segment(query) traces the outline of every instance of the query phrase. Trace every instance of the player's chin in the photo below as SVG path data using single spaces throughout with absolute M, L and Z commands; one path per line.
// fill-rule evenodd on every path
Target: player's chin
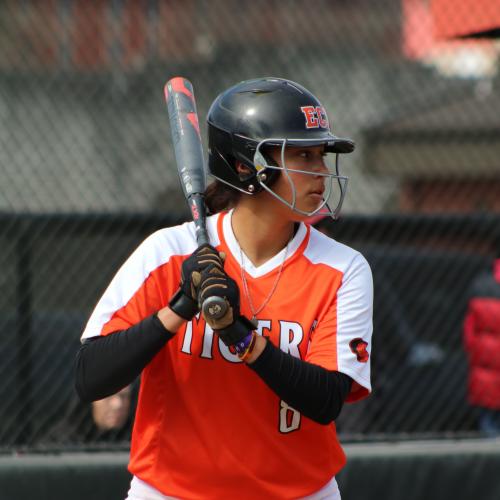
M 298 222 L 303 222 L 308 220 L 310 216 L 307 214 L 317 211 L 324 201 L 322 195 L 312 194 L 305 194 L 296 198 L 295 205 L 292 205 L 292 200 L 285 198 L 288 205 L 286 209 L 289 219 Z M 284 205 L 279 202 L 282 208 Z
M 310 213 L 314 212 L 320 208 L 324 202 L 323 196 L 319 194 L 314 193 L 310 193 L 301 198 L 299 204 L 298 202 L 297 207 L 301 212 Z M 309 216 L 303 216 L 306 218 Z

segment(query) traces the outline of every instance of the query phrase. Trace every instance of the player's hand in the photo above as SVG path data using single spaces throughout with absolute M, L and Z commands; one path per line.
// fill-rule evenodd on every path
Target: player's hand
M 229 347 L 234 346 L 243 340 L 254 328 L 251 322 L 246 318 L 240 314 L 240 293 L 237 283 L 219 267 L 215 266 L 210 266 L 201 272 L 201 281 L 199 287 L 199 294 L 198 299 L 201 304 L 207 299 L 211 297 L 219 297 L 223 298 L 228 306 L 226 312 L 222 317 L 214 318 L 204 316 L 205 321 L 219 336 L 224 343 Z
M 239 315 L 240 307 L 240 298 L 239 289 L 235 281 L 224 272 L 224 270 L 217 266 L 210 266 L 202 272 L 200 276 L 199 293 L 198 299 L 201 305 L 207 298 L 218 297 L 223 298 L 227 305 L 226 313 L 220 318 L 205 317 L 206 321 L 213 330 L 220 330 L 229 327 Z
M 213 247 L 209 245 L 203 245 L 197 249 L 194 253 L 183 262 L 181 268 L 181 280 L 180 287 L 185 295 L 189 297 L 193 300 L 197 300 L 198 296 L 198 285 L 200 284 L 201 272 L 205 269 L 212 266 L 222 270 L 223 268 L 225 256 L 222 252 L 220 253 Z
M 225 256 L 222 252 L 220 253 L 213 247 L 209 245 L 204 245 L 200 247 L 182 263 L 181 270 L 181 281 L 178 290 L 170 301 L 169 306 L 174 312 L 186 320 L 190 320 L 199 312 L 198 301 L 198 289 L 201 279 L 201 272 L 208 267 L 223 270 Z

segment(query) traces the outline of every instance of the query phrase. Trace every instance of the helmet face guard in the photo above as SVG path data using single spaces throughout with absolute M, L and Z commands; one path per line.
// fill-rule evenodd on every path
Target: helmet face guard
M 312 147 L 308 139 L 302 140 L 298 139 L 291 141 L 284 139 L 276 139 L 272 138 L 261 141 L 257 146 L 254 158 L 254 164 L 257 171 L 256 179 L 262 189 L 266 191 L 294 211 L 305 216 L 312 216 L 317 214 L 321 211 L 321 215 L 338 218 L 347 189 L 348 177 L 340 175 L 339 170 L 339 153 L 336 154 L 335 163 L 335 172 L 322 173 L 296 169 L 288 167 L 285 156 L 286 146 L 292 146 Z M 319 204 L 317 208 L 311 211 L 305 211 L 300 209 L 296 206 L 297 198 L 297 191 L 294 182 L 289 173 L 296 173 L 318 177 L 323 177 L 325 180 L 325 192 L 323 196 L 323 201 Z M 289 184 L 292 194 L 292 198 L 290 201 L 285 199 L 276 193 L 266 182 L 269 169 L 270 171 L 281 171 L 283 175 Z M 273 165 L 268 163 L 265 157 L 260 150 L 267 145 L 275 145 L 280 142 L 281 144 L 280 150 L 281 162 L 281 166 Z M 334 189 L 334 180 L 339 189 Z
M 291 81 L 277 78 L 264 78 L 242 82 L 225 91 L 215 99 L 208 113 L 209 157 L 209 171 L 213 177 L 237 190 L 249 195 L 253 195 L 265 190 L 297 213 L 308 216 L 321 212 L 336 218 L 340 211 L 347 187 L 347 178 L 339 174 L 339 154 L 353 152 L 354 144 L 351 140 L 340 138 L 332 134 L 326 112 L 318 99 L 305 88 Z M 285 164 L 285 151 L 287 147 L 307 147 L 324 146 L 325 152 L 336 153 L 335 171 L 331 173 L 313 173 L 295 169 Z M 291 176 L 291 172 L 325 177 L 326 190 L 323 201 L 313 212 L 305 212 L 297 207 L 297 191 Z M 271 187 L 280 174 L 280 170 L 290 184 L 292 200 L 284 200 Z M 268 146 L 281 147 L 281 166 L 276 165 L 266 152 Z M 247 166 L 248 173 L 242 175 L 236 168 L 237 162 Z M 336 201 L 332 201 L 332 196 L 336 196 Z M 334 180 L 338 188 L 334 189 Z

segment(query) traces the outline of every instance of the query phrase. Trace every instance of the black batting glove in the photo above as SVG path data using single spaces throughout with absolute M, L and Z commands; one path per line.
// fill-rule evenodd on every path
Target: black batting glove
M 210 297 L 219 297 L 223 298 L 227 306 L 226 312 L 222 317 L 214 318 L 204 314 L 204 318 L 206 322 L 219 336 L 224 343 L 229 347 L 234 346 L 243 340 L 249 333 L 255 329 L 254 325 L 245 317 L 240 314 L 240 294 L 238 286 L 234 280 L 226 274 L 224 270 L 216 266 L 211 266 L 202 271 L 201 276 L 198 299 L 201 304 Z
M 208 267 L 223 270 L 224 254 L 218 252 L 215 248 L 210 245 L 204 245 L 200 247 L 182 263 L 181 270 L 181 280 L 179 288 L 169 302 L 170 309 L 183 318 L 189 321 L 199 312 L 198 301 L 198 287 L 200 283 L 202 271 Z

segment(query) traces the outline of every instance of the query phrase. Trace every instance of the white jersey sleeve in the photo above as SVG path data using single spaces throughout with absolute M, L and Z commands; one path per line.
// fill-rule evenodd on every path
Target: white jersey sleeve
M 101 335 L 105 335 L 129 327 L 165 306 L 177 288 L 180 280 L 181 261 L 197 249 L 194 224 L 191 222 L 157 231 L 144 240 L 119 269 L 100 299 L 91 315 L 83 333 L 81 340 Z M 207 218 L 207 228 L 212 245 L 218 245 L 216 229 L 216 216 Z
M 370 369 L 370 356 L 372 344 L 373 317 L 373 283 L 371 270 L 366 260 L 361 254 L 357 254 L 352 263 L 344 275 L 341 285 L 337 293 L 337 356 L 338 371 L 347 374 L 360 386 L 365 389 L 364 393 L 371 392 Z
M 314 232 L 311 236 L 311 248 L 306 252 L 309 260 L 316 265 L 318 275 L 316 280 L 327 281 L 331 294 L 322 298 L 323 303 L 319 305 L 322 312 L 319 316 L 317 324 L 312 334 L 307 356 L 307 360 L 329 369 L 344 373 L 352 378 L 355 382 L 347 401 L 353 401 L 363 398 L 371 392 L 370 371 L 370 357 L 372 342 L 373 320 L 373 283 L 371 269 L 365 258 L 357 251 L 332 239 Z

